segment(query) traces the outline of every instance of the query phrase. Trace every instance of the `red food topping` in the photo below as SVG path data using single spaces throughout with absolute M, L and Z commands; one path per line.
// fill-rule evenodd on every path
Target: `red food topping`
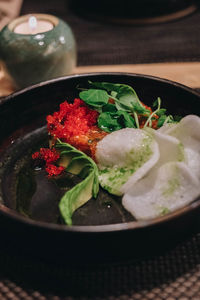
M 58 167 L 52 164 L 47 164 L 45 169 L 48 174 L 48 177 L 56 176 L 61 174 L 64 170 L 65 168 L 61 166 Z
M 89 131 L 97 122 L 97 119 L 99 114 L 96 110 L 91 110 L 83 101 L 79 99 L 75 99 L 73 104 L 71 104 L 66 101 L 60 104 L 60 109 L 58 112 L 54 112 L 53 115 L 47 115 L 47 127 L 49 132 L 53 137 L 58 138 L 63 140 L 61 141 L 69 142 L 72 137 L 79 135 L 83 135 Z
M 64 167 L 58 166 L 60 167 L 58 167 L 52 163 L 55 163 L 60 157 L 59 153 L 54 149 L 42 148 L 40 148 L 40 151 L 33 154 L 32 153 L 32 157 L 35 161 L 35 159 L 44 160 L 45 162 L 45 168 L 48 174 L 48 177 L 59 175 L 64 171 Z
M 96 126 L 99 113 L 96 111 L 89 108 L 83 101 L 79 99 L 75 99 L 73 104 L 71 104 L 66 101 L 60 104 L 60 109 L 59 111 L 47 116 L 47 126 L 48 130 L 51 135 L 55 140 L 58 138 L 65 142 L 69 143 L 69 144 L 91 156 L 94 151 L 94 146 L 96 141 L 102 139 L 107 133 L 102 131 Z
M 60 110 L 50 115 L 47 116 L 47 128 L 52 138 L 52 146 L 57 138 L 72 145 L 76 148 L 86 153 L 94 158 L 96 149 L 97 142 L 103 138 L 107 133 L 99 129 L 96 124 L 99 113 L 96 111 L 89 108 L 83 101 L 79 99 L 75 99 L 73 104 L 71 104 L 66 101 L 60 104 Z M 40 159 L 45 161 L 45 168 L 48 174 L 48 177 L 59 175 L 64 171 L 64 167 L 60 166 L 59 167 L 54 164 L 60 157 L 58 152 L 54 149 L 41 148 L 39 152 L 35 152 L 32 156 L 33 159 Z
M 33 159 L 41 159 L 45 160 L 46 163 L 49 164 L 54 162 L 58 160 L 60 156 L 58 152 L 54 149 L 50 150 L 52 149 L 44 148 L 40 148 L 40 151 L 39 152 L 35 152 L 32 156 Z

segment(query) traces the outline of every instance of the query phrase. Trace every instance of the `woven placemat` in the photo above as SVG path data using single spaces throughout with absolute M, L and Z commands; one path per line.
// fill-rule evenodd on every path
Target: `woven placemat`
M 120 263 L 101 265 L 65 267 L 50 264 L 32 259 L 22 258 L 17 260 L 15 254 L 13 256 L 3 255 L 0 260 L 1 265 L 0 278 L 0 300 L 6 300 L 13 299 L 44 300 L 48 299 L 57 300 L 65 299 L 70 300 L 80 299 L 81 300 L 133 300 L 138 299 L 145 300 L 150 299 L 159 300 L 163 299 L 170 300 L 180 299 L 181 300 L 200 300 L 200 235 L 197 234 L 178 245 L 174 248 L 161 255 L 150 258 Z

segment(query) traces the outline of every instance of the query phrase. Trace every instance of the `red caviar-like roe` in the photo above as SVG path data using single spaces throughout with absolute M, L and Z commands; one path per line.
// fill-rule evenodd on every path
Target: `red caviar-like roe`
M 65 168 L 61 166 L 56 166 L 52 164 L 48 164 L 45 169 L 48 174 L 48 177 L 57 176 L 61 174 L 61 172 L 62 174 Z
M 60 110 L 50 115 L 47 116 L 47 127 L 49 132 L 53 139 L 53 140 L 58 138 L 64 142 L 68 143 L 80 150 L 93 157 L 94 157 L 95 147 L 98 141 L 104 137 L 107 133 L 103 131 L 97 127 L 97 119 L 99 115 L 97 111 L 90 109 L 83 101 L 79 99 L 75 99 L 73 104 L 71 104 L 66 101 L 60 104 Z
M 67 141 L 73 136 L 82 135 L 88 132 L 91 127 L 96 124 L 99 113 L 95 110 L 91 110 L 83 101 L 79 99 L 75 99 L 73 104 L 71 104 L 66 101 L 60 104 L 60 110 L 52 114 L 54 115 L 47 115 L 47 127 L 50 134 L 56 138 L 62 139 L 63 141 Z
M 64 167 L 60 166 L 57 166 L 54 164 L 60 157 L 59 153 L 54 149 L 44 148 L 40 148 L 40 151 L 36 152 L 33 154 L 32 155 L 32 159 L 37 160 L 35 159 L 42 160 L 45 162 L 45 167 L 47 174 L 48 172 L 48 177 L 60 175 L 64 170 Z
M 50 150 L 52 149 L 46 148 L 40 148 L 40 151 L 34 153 L 32 156 L 33 159 L 40 159 L 44 160 L 47 164 L 50 164 L 58 160 L 60 156 L 58 152 L 54 149 Z

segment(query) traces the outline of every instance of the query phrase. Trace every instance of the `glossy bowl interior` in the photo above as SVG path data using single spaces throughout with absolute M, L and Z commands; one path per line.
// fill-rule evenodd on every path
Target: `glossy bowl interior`
M 120 73 L 95 73 L 69 76 L 38 84 L 20 91 L 2 100 L 0 104 L 1 153 L 0 164 L 0 231 L 6 249 L 14 250 L 25 254 L 55 260 L 62 260 L 66 255 L 73 258 L 77 261 L 99 261 L 116 260 L 124 258 L 136 257 L 153 253 L 160 248 L 164 248 L 185 236 L 199 229 L 200 199 L 175 212 L 151 221 L 136 221 L 124 211 L 120 220 L 118 211 L 113 208 L 108 213 L 108 207 L 102 206 L 101 200 L 95 204 L 87 204 L 87 209 L 81 208 L 81 213 L 76 215 L 74 225 L 70 227 L 55 222 L 54 217 L 58 199 L 54 200 L 55 195 L 59 196 L 56 190 L 45 181 L 42 186 L 40 197 L 31 202 L 36 218 L 31 218 L 20 208 L 16 199 L 16 193 L 20 194 L 25 208 L 30 197 L 30 175 L 27 169 L 21 169 L 21 173 L 24 179 L 22 189 L 16 191 L 17 180 L 16 173 L 20 165 L 30 157 L 32 152 L 43 143 L 46 132 L 44 128 L 47 115 L 58 109 L 60 103 L 65 100 L 71 101 L 78 96 L 77 85 L 87 85 L 88 80 L 124 83 L 132 86 L 136 91 L 140 99 L 146 104 L 150 106 L 157 97 L 161 97 L 163 107 L 167 108 L 168 113 L 174 115 L 200 114 L 200 95 L 191 89 L 176 83 L 158 78 L 143 75 Z M 92 213 L 89 218 L 81 217 L 88 212 Z M 41 182 L 41 176 L 36 179 Z

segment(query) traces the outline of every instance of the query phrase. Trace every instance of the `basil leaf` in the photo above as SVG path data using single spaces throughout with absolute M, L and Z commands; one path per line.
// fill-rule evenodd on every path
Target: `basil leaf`
M 88 201 L 92 196 L 92 188 L 94 180 L 94 171 L 92 171 L 84 180 L 72 188 L 71 190 L 67 191 L 61 199 L 59 203 L 59 207 L 62 217 L 66 224 L 71 225 L 72 225 L 72 216 L 75 210 L 77 209 Z
M 60 152 L 60 157 L 59 164 L 65 167 L 67 172 L 77 175 L 83 180 L 71 189 L 64 194 L 60 201 L 59 206 L 60 212 L 66 224 L 71 225 L 72 223 L 72 218 L 73 212 L 89 200 L 93 195 L 96 199 L 99 189 L 98 170 L 97 166 L 93 160 L 84 153 L 78 150 L 69 144 L 61 142 L 59 139 L 54 147 Z
M 79 96 L 83 101 L 89 105 L 93 106 L 98 108 L 103 106 L 103 105 L 107 104 L 110 97 L 106 91 L 95 89 L 90 89 L 86 91 L 81 91 L 79 94 Z

